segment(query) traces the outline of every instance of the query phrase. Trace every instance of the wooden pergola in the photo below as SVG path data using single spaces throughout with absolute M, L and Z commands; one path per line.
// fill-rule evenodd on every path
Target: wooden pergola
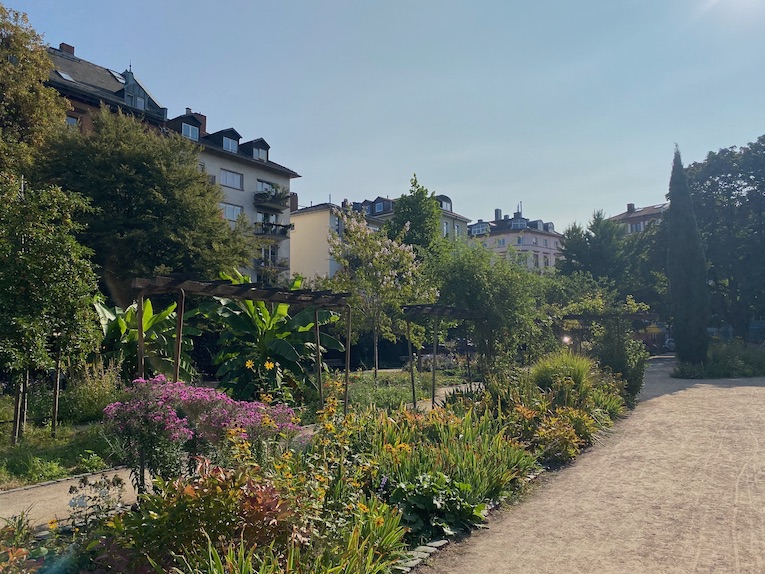
M 414 365 L 411 341 L 411 319 L 422 319 L 432 318 L 433 354 L 433 360 L 431 390 L 431 406 L 435 409 L 436 367 L 436 360 L 438 348 L 438 329 L 439 323 L 442 318 L 458 320 L 479 320 L 485 318 L 485 315 L 454 307 L 438 304 L 405 305 L 402 310 L 407 322 L 407 334 L 410 369 L 410 377 L 413 396 L 413 403 L 415 410 L 417 404 L 416 389 L 414 373 Z M 469 350 L 467 356 L 469 373 Z
M 315 307 L 314 320 L 316 351 L 316 373 L 320 404 L 322 409 L 324 404 L 321 363 L 320 331 L 318 321 L 318 309 L 345 309 L 347 320 L 345 349 L 344 408 L 347 415 L 350 362 L 350 335 L 352 310 L 348 301 L 349 293 L 336 293 L 329 291 L 293 290 L 274 288 L 265 288 L 256 283 L 234 284 L 227 280 L 213 280 L 209 281 L 159 276 L 152 279 L 137 278 L 131 282 L 131 286 L 138 291 L 137 298 L 138 333 L 138 376 L 143 379 L 145 368 L 145 350 L 143 324 L 143 307 L 144 297 L 156 294 L 178 293 L 173 381 L 178 381 L 186 295 L 192 295 L 267 302 Z

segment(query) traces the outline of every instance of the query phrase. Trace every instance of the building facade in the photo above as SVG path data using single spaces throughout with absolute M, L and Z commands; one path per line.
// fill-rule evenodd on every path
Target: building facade
M 242 270 L 258 283 L 273 284 L 289 277 L 290 240 L 290 181 L 300 175 L 270 159 L 270 145 L 262 138 L 245 141 L 233 127 L 211 133 L 207 132 L 207 117 L 188 108 L 184 114 L 168 120 L 167 112 L 135 77 L 131 68 L 121 73 L 89 62 L 75 56 L 75 47 L 63 43 L 57 48 L 47 48 L 52 65 L 48 83 L 70 102 L 72 109 L 67 115 L 67 123 L 86 132 L 92 129 L 92 116 L 103 104 L 113 111 L 119 110 L 134 116 L 163 134 L 177 133 L 199 145 L 199 169 L 207 174 L 208 181 L 221 187 L 225 200 L 220 204 L 222 216 L 233 224 L 242 215 L 251 226 L 261 245 L 250 267 Z
M 615 216 L 608 218 L 611 221 L 624 225 L 627 234 L 639 233 L 645 230 L 649 226 L 661 220 L 663 214 L 669 207 L 669 202 L 644 207 L 636 207 L 634 203 L 627 203 L 627 211 Z
M 457 213 L 452 210 L 453 206 L 451 199 L 447 196 L 443 195 L 438 195 L 434 197 L 438 201 L 441 212 L 440 230 L 443 237 L 451 237 L 453 238 L 466 236 L 470 219 Z M 387 198 L 378 197 L 373 200 L 365 200 L 361 202 L 353 204 L 353 210 L 362 211 L 366 216 L 375 218 L 384 222 L 390 220 L 393 216 L 396 200 Z
M 475 223 L 469 226 L 469 235 L 472 241 L 479 243 L 502 258 L 509 258 L 518 257 L 531 271 L 546 272 L 553 270 L 556 262 L 562 255 L 561 250 L 563 242 L 563 235 L 555 231 L 553 223 L 540 220 L 532 220 L 523 217 L 520 207 L 511 218 L 508 214 L 503 217 L 501 209 L 495 209 L 495 218 L 491 221 L 484 221 L 480 219 Z
M 290 236 L 292 227 L 290 219 L 290 181 L 300 176 L 295 172 L 270 160 L 270 145 L 262 138 L 242 142 L 242 137 L 233 127 L 211 133 L 207 133 L 207 116 L 187 109 L 186 113 L 167 121 L 167 128 L 200 145 L 199 168 L 206 173 L 210 182 L 220 185 L 224 193 L 224 201 L 221 205 L 222 216 L 232 224 L 242 215 L 253 227 L 253 231 L 262 244 L 249 272 L 253 281 L 271 285 L 288 278 L 290 271 Z

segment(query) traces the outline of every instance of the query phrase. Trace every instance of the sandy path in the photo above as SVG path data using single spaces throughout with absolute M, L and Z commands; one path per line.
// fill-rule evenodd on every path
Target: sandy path
M 438 553 L 417 574 L 524 573 L 761 573 L 765 571 L 765 379 L 685 381 L 669 379 L 670 360 L 651 360 L 643 395 L 637 408 L 615 427 L 614 431 L 569 467 L 550 476 L 522 503 L 496 515 L 488 528 Z

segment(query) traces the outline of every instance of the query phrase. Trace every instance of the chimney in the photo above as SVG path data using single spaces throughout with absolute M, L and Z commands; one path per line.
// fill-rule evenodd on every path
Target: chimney
M 207 135 L 206 128 L 206 115 L 196 112 L 191 112 L 196 119 L 200 121 L 200 136 Z M 190 112 L 190 107 L 186 109 Z
M 501 209 L 495 209 L 494 212 L 494 216 L 495 221 L 498 221 L 502 219 L 502 213 Z
M 185 114 L 187 115 L 191 115 L 192 113 L 192 112 L 191 108 L 187 107 L 186 106 L 186 110 Z
M 635 210 L 635 204 L 633 203 L 628 203 L 627 206 L 627 212 L 629 213 L 633 213 Z
M 75 47 L 71 45 L 62 42 L 59 46 L 59 50 L 63 52 L 71 55 L 74 56 L 75 52 Z
M 509 220 L 510 218 L 509 214 L 505 214 L 504 216 L 504 220 Z
M 298 194 L 294 192 L 290 192 L 290 197 L 289 201 L 290 207 L 290 211 L 296 211 L 299 209 L 298 202 Z

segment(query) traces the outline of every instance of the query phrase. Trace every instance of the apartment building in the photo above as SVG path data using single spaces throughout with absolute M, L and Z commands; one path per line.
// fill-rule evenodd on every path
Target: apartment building
M 442 195 L 436 195 L 435 198 L 438 202 L 441 209 L 441 232 L 444 237 L 462 237 L 466 236 L 470 219 L 453 211 L 453 206 L 452 201 L 448 196 Z M 353 204 L 353 208 L 358 211 L 362 211 L 367 216 L 376 218 L 384 222 L 392 218 L 395 208 L 396 199 L 383 198 L 379 196 L 373 200 L 366 200 Z
M 503 216 L 501 209 L 495 209 L 495 216 L 493 221 L 484 221 L 480 219 L 475 223 L 469 226 L 469 235 L 472 241 L 478 242 L 485 247 L 503 258 L 519 257 L 530 270 L 545 272 L 553 269 L 558 258 L 562 257 L 561 250 L 563 242 L 563 235 L 555 231 L 553 223 L 540 220 L 533 220 L 523 217 L 520 205 L 511 218 L 508 214 Z
M 661 220 L 663 214 L 669 207 L 669 202 L 662 203 L 645 207 L 636 207 L 634 203 L 627 203 L 627 211 L 607 219 L 611 221 L 624 225 L 627 234 L 639 233 L 645 230 L 649 226 Z

